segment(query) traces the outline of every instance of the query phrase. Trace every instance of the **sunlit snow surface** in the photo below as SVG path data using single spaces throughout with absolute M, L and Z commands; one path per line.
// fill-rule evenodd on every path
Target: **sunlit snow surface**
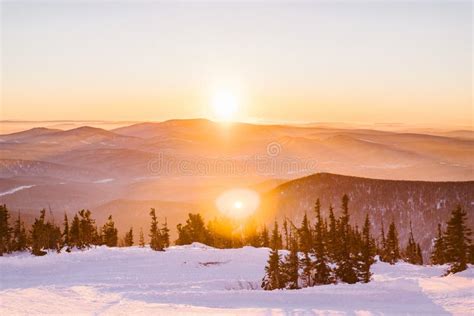
M 34 257 L 25 253 L 0 257 L 0 315 L 37 314 L 132 315 L 177 315 L 197 314 L 240 315 L 284 315 L 288 314 L 315 315 L 407 315 L 443 315 L 447 314 L 470 315 L 474 310 L 474 268 L 450 277 L 441 277 L 444 267 L 421 267 L 402 263 L 392 266 L 380 262 L 373 266 L 374 280 L 368 284 L 349 285 L 345 284 L 322 286 L 298 290 L 263 291 L 259 287 L 269 249 L 247 247 L 240 249 L 217 250 L 200 244 L 194 244 L 189 246 L 173 247 L 164 252 L 154 252 L 147 248 L 113 248 L 101 247 L 79 252 L 55 254 L 51 253 L 43 257 Z

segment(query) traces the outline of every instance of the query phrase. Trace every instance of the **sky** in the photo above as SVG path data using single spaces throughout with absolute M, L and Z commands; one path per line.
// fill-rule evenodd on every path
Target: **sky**
M 158 121 L 175 118 L 214 117 L 216 113 L 213 103 L 216 95 L 227 94 L 238 107 L 231 119 L 243 121 L 400 123 L 432 125 L 473 126 L 472 90 L 472 6 L 471 2 L 435 1 L 355 1 L 319 2 L 247 1 L 243 2 L 155 1 L 134 2 L 128 1 L 55 1 L 51 2 L 3 1 L 1 5 L 2 98 L 0 115 L 2 120 L 117 120 Z

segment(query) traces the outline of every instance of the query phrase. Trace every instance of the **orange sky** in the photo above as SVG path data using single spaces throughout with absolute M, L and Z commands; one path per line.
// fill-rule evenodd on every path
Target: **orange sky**
M 245 121 L 330 122 L 398 122 L 412 124 L 466 126 L 472 125 L 472 10 L 470 2 L 445 3 L 423 2 L 404 2 L 306 3 L 290 4 L 269 1 L 264 3 L 146 3 L 137 4 L 113 2 L 100 4 L 86 3 L 2 3 L 2 95 L 1 118 L 5 120 L 158 120 L 199 117 L 216 118 L 210 101 L 217 92 L 228 91 L 236 98 L 239 108 L 232 119 Z

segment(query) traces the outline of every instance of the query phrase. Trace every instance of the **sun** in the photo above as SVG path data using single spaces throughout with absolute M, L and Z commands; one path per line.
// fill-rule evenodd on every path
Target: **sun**
M 247 189 L 233 189 L 222 193 L 216 200 L 216 205 L 219 211 L 224 215 L 234 219 L 244 219 L 252 215 L 257 209 L 260 203 L 260 198 L 257 192 Z
M 236 115 L 238 111 L 238 102 L 236 96 L 229 91 L 223 90 L 214 94 L 212 100 L 212 106 L 215 118 L 221 121 L 230 121 L 234 120 Z

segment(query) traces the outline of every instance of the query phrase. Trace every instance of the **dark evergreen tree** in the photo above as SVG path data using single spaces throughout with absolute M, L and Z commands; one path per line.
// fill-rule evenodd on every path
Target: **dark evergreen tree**
M 260 236 L 258 231 L 257 226 L 253 219 L 250 219 L 246 224 L 245 226 L 244 237 L 246 245 L 249 245 L 255 247 L 260 247 L 261 245 Z
M 447 272 L 447 274 L 460 272 L 467 269 L 468 257 L 468 252 L 471 242 L 470 237 L 472 233 L 470 228 L 466 225 L 467 218 L 467 214 L 460 205 L 452 211 L 450 220 L 448 221 L 444 239 L 446 248 L 446 262 L 449 263 L 450 267 Z
M 314 281 L 314 284 L 320 285 L 321 284 L 328 284 L 332 282 L 331 273 L 331 269 L 329 265 L 329 260 L 326 247 L 325 232 L 324 224 L 321 216 L 320 203 L 318 198 L 315 206 L 316 222 L 314 235 L 314 250 L 315 260 L 314 265 L 315 273 L 313 277 Z
M 273 232 L 272 231 L 271 249 L 267 265 L 265 268 L 265 275 L 262 281 L 261 287 L 265 290 L 271 290 L 284 288 L 285 284 L 284 285 L 281 269 L 281 259 L 279 253 L 278 247 L 280 235 L 277 222 L 275 221 Z
M 300 229 L 298 230 L 299 242 L 299 249 L 302 253 L 303 257 L 301 260 L 302 276 L 302 287 L 309 287 L 314 285 L 313 274 L 314 265 L 311 257 L 312 245 L 312 237 L 310 228 L 310 224 L 307 217 L 305 212 Z
M 285 257 L 281 267 L 282 273 L 282 278 L 285 285 L 285 288 L 290 289 L 299 289 L 299 265 L 298 246 L 298 242 L 296 234 L 288 233 L 289 245 L 289 253 Z
M 404 254 L 405 260 L 406 261 L 413 264 L 421 264 L 423 263 L 421 255 L 421 251 L 419 246 L 416 242 L 413 235 L 412 226 L 410 221 L 410 232 L 407 246 L 406 247 Z
M 350 229 L 349 222 L 349 214 L 348 205 L 349 199 L 347 195 L 344 195 L 342 199 L 342 215 L 339 221 L 338 233 L 339 239 L 338 248 L 339 246 L 339 251 L 337 252 L 336 261 L 337 266 L 335 272 L 336 276 L 340 281 L 351 284 L 356 283 L 358 280 L 356 268 L 356 260 L 355 256 L 351 252 L 350 246 L 352 242 Z
M 64 215 L 64 221 L 63 225 L 64 227 L 62 235 L 63 241 L 63 245 L 70 246 L 70 231 L 68 219 L 66 212 Z
M 99 239 L 97 235 L 97 227 L 94 226 L 95 221 L 91 217 L 91 211 L 82 209 L 84 210 L 79 211 L 79 242 L 78 248 L 89 247 L 92 245 L 97 244 Z
M 289 233 L 287 218 L 285 217 L 283 224 L 283 230 L 285 241 L 285 249 L 289 249 L 290 248 Z
M 168 248 L 170 245 L 170 236 L 169 231 L 170 231 L 167 225 L 167 218 L 165 218 L 165 220 L 162 226 L 160 234 L 161 234 L 162 243 L 164 248 Z
M 154 208 L 151 208 L 150 213 L 151 219 L 150 234 L 149 232 L 150 242 L 150 248 L 156 251 L 164 251 L 164 247 L 163 243 L 160 229 L 158 227 L 158 223 L 156 215 L 155 210 Z
M 339 241 L 337 229 L 337 221 L 332 206 L 330 206 L 329 209 L 329 227 L 327 239 L 328 239 L 327 247 L 328 253 L 329 258 L 333 261 L 335 261 L 337 256 L 337 253 L 339 249 L 338 245 Z
M 372 274 L 370 270 L 371 265 L 375 262 L 374 255 L 375 257 L 375 243 L 371 235 L 370 230 L 371 222 L 367 213 L 362 233 L 361 248 L 359 266 L 359 280 L 362 282 L 367 283 L 370 281 Z
M 262 248 L 263 247 L 270 247 L 270 240 L 268 231 L 266 226 L 264 225 L 262 229 L 260 240 Z
M 398 234 L 396 227 L 393 221 L 392 222 L 389 227 L 389 229 L 386 240 L 386 248 L 384 249 L 384 253 L 386 257 L 386 262 L 391 263 L 389 264 L 394 264 L 399 260 L 401 259 L 399 247 L 399 243 Z
M 113 220 L 112 215 L 109 215 L 108 220 L 104 225 L 102 229 L 102 238 L 103 244 L 109 247 L 117 247 L 118 243 L 118 231 L 115 227 L 115 224 Z
M 140 228 L 139 241 L 139 247 L 141 247 L 141 248 L 145 247 L 145 243 L 144 236 L 142 228 Z
M 193 214 L 189 213 L 186 221 L 186 225 L 177 224 L 178 234 L 178 238 L 176 241 L 176 245 L 183 245 L 190 244 L 194 242 L 199 242 L 205 244 L 209 244 L 210 240 L 210 232 L 206 227 L 203 219 L 200 214 Z
M 21 215 L 19 213 L 18 218 L 15 222 L 13 230 L 13 236 L 11 244 L 11 250 L 14 251 L 23 251 L 27 249 L 27 235 L 26 230 L 24 224 L 21 219 Z
M 45 209 L 41 210 L 39 219 L 35 217 L 35 221 L 31 229 L 31 235 L 32 247 L 31 251 L 33 255 L 38 256 L 46 255 L 46 251 L 43 250 L 48 243 L 47 238 L 45 224 Z
M 133 246 L 134 243 L 133 228 L 132 226 L 129 231 L 125 234 L 124 241 L 124 246 L 129 247 Z
M 76 247 L 80 249 L 83 248 L 82 238 L 80 228 L 80 223 L 79 216 L 76 214 L 73 219 L 70 229 L 69 234 L 69 242 L 70 242 L 69 246 L 74 247 Z
M 0 256 L 3 256 L 3 254 L 9 252 L 11 235 L 12 231 L 9 225 L 9 218 L 10 216 L 7 208 L 5 204 L 4 205 L 0 205 Z
M 381 229 L 380 244 L 377 252 L 379 256 L 379 259 L 384 262 L 387 262 L 387 254 L 386 256 L 387 245 L 385 233 L 384 228 L 384 223 L 382 219 L 381 225 Z
M 433 252 L 432 250 L 430 259 L 432 264 L 445 264 L 446 262 L 446 246 L 444 240 L 443 232 L 441 230 L 441 224 L 438 224 L 438 237 L 437 235 L 434 241 Z
M 423 265 L 424 261 L 423 260 L 423 256 L 421 248 L 419 242 L 417 245 L 417 264 L 422 265 Z

